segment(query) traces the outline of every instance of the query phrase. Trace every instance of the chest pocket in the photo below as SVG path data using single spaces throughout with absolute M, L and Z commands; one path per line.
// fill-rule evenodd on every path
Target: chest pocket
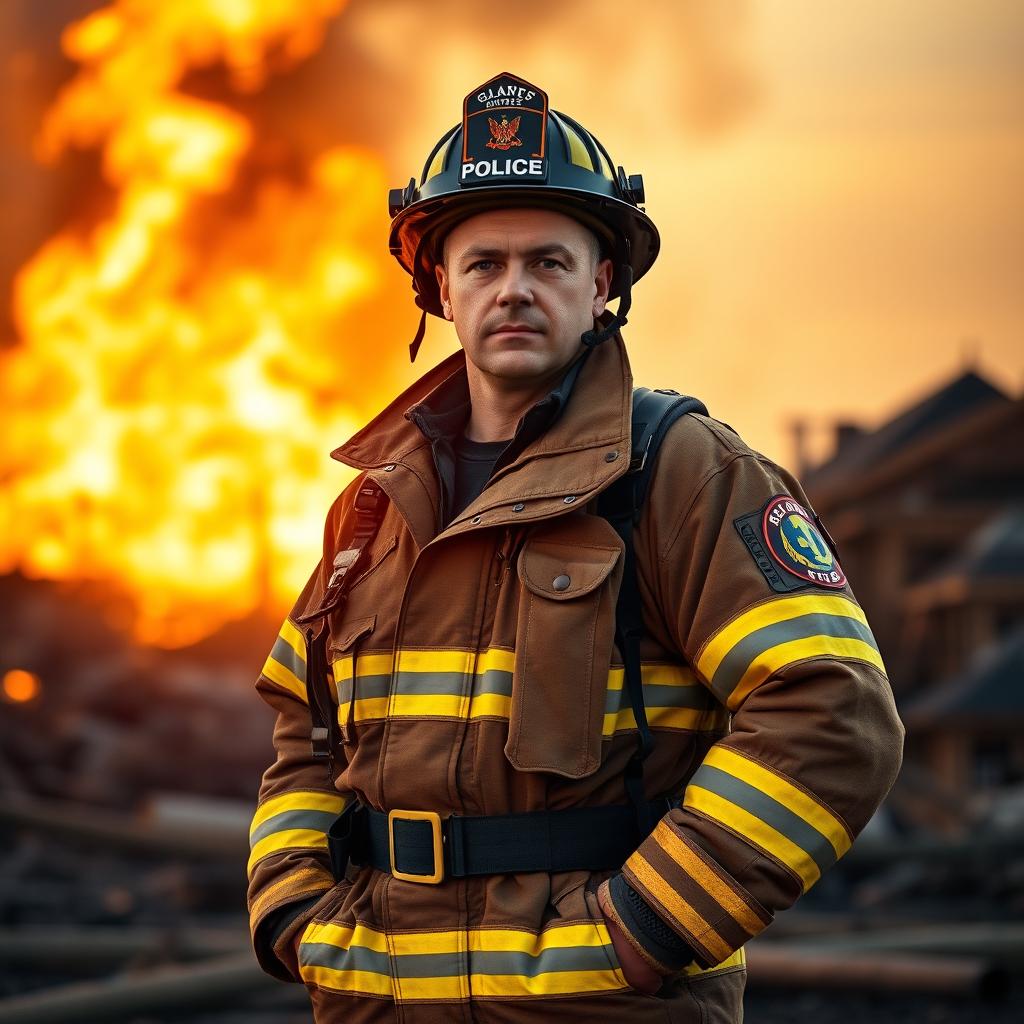
M 530 534 L 521 551 L 518 566 L 520 588 L 513 683 L 506 757 L 520 771 L 546 771 L 569 778 L 584 778 L 600 766 L 603 721 L 614 636 L 615 602 L 622 574 L 622 542 L 605 520 L 585 514 L 571 514 Z

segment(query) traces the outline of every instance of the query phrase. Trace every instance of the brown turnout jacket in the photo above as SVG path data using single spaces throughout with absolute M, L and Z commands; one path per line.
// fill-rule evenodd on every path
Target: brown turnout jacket
M 498 467 L 482 493 L 447 526 L 441 526 L 442 487 L 422 412 L 441 422 L 468 397 L 462 351 L 433 368 L 333 455 L 378 482 L 391 501 L 342 611 L 330 620 L 328 657 L 341 741 L 334 780 L 310 753 L 304 642 L 292 618 L 317 605 L 337 552 L 350 546 L 356 481 L 338 497 L 326 520 L 323 558 L 286 621 L 256 685 L 277 716 L 273 739 L 277 757 L 264 774 L 252 826 L 248 897 L 254 948 L 267 973 L 307 985 L 317 1021 L 716 1021 L 739 1021 L 746 944 L 844 854 L 894 782 L 904 736 L 874 639 L 851 590 L 789 580 L 778 590 L 735 524 L 783 494 L 808 507 L 800 483 L 713 418 L 690 414 L 673 423 L 662 445 L 635 541 L 645 626 L 641 663 L 647 712 L 657 743 L 644 772 L 649 796 L 672 795 L 674 806 L 624 864 L 621 875 L 663 927 L 686 942 L 694 956 L 655 997 L 630 989 L 615 957 L 595 891 L 609 872 L 497 875 L 419 884 L 364 866 L 335 884 L 327 855 L 325 830 L 354 798 L 376 809 L 487 815 L 627 802 L 622 771 L 637 739 L 614 638 L 615 601 L 623 570 L 622 542 L 595 510 L 595 497 L 629 466 L 632 375 L 619 335 L 590 353 L 549 425 Z M 303 908 L 275 941 L 267 922 L 291 905 Z M 631 935 L 642 953 L 656 963 L 649 936 Z

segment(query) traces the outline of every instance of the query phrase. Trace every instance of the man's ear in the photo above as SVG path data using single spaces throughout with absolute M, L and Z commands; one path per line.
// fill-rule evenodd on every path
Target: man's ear
M 451 320 L 451 311 L 448 280 L 446 270 L 442 264 L 436 264 L 434 268 L 439 287 L 439 291 L 445 318 Z
M 604 311 L 608 298 L 614 271 L 614 265 L 612 260 L 605 258 L 598 263 L 595 273 L 595 286 L 596 292 L 593 304 L 593 317 L 597 317 Z

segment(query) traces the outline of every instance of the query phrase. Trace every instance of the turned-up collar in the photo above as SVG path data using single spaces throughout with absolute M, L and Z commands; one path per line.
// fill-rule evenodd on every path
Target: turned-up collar
M 453 445 L 463 430 L 472 410 L 467 377 L 464 364 L 462 370 L 453 374 L 439 385 L 424 399 L 406 411 L 405 417 L 417 426 L 427 440 L 433 442 L 443 438 Z M 519 419 L 513 437 L 502 451 L 493 468 L 492 473 L 511 463 L 529 444 L 547 431 L 559 417 L 568 402 L 581 368 L 592 350 L 588 348 L 583 350 L 564 371 L 557 386 L 527 410 Z

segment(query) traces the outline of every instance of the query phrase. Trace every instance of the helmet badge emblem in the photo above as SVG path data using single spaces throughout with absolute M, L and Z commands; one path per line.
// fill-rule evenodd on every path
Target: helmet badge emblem
M 522 146 L 522 141 L 516 137 L 522 116 L 516 116 L 510 123 L 507 118 L 502 116 L 500 123 L 496 121 L 491 117 L 487 118 L 492 139 L 486 142 L 485 147 L 505 151 L 514 146 Z

